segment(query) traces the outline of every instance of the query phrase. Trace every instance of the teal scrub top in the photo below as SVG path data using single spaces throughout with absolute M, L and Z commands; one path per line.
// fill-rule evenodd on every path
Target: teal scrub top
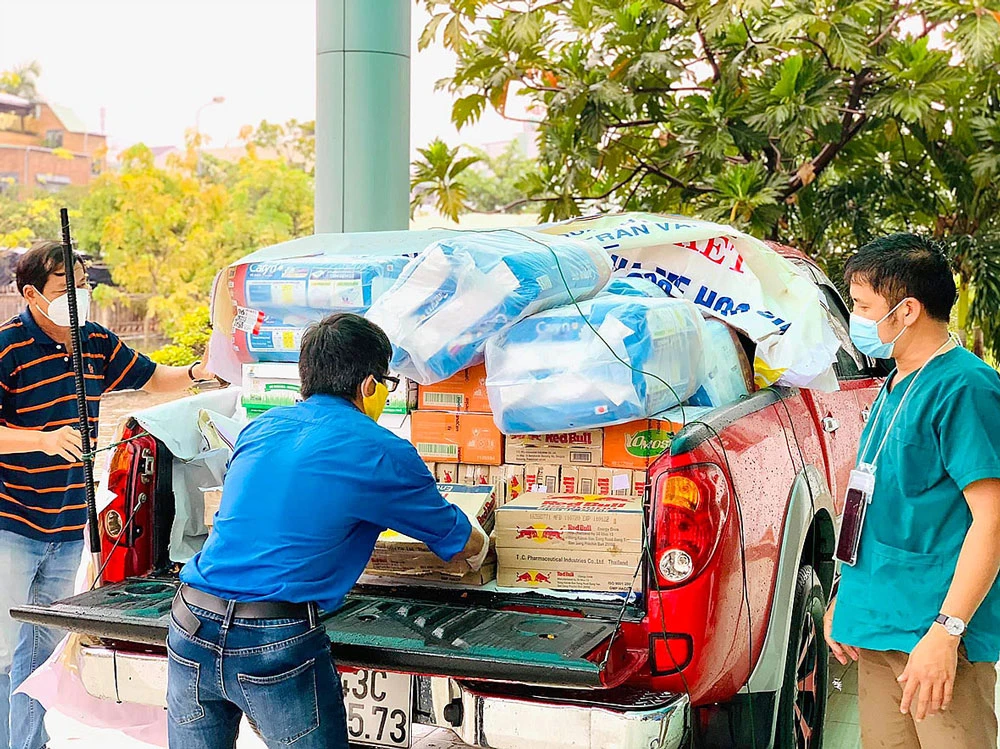
M 884 387 L 872 408 L 872 416 L 862 435 L 858 461 L 871 462 L 901 400 L 905 400 L 876 465 L 875 488 L 863 528 L 856 566 L 841 565 L 841 578 L 832 631 L 834 641 L 870 650 L 910 652 L 933 625 L 951 584 L 957 561 L 972 519 L 963 491 L 976 481 L 1000 477 L 1000 374 L 965 349 L 957 347 L 930 360 L 918 380 L 914 372 L 893 385 L 889 392 Z M 988 595 L 968 625 L 965 643 L 970 662 L 1000 661 L 1000 581 L 995 581 Z M 865 455 L 860 455 L 871 435 L 871 443 Z

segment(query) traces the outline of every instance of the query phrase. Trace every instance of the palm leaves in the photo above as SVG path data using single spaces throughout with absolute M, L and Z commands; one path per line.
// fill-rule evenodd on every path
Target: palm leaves
M 440 137 L 424 148 L 417 148 L 421 157 L 413 162 L 413 173 L 411 179 L 411 213 L 426 202 L 432 201 L 439 214 L 457 222 L 461 213 L 466 210 L 467 187 L 462 180 L 462 175 L 467 169 L 481 160 L 479 156 L 459 156 L 460 147 L 451 148 Z

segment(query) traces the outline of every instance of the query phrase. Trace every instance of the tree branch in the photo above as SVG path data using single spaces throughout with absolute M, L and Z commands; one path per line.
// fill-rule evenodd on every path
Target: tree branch
M 696 30 L 707 59 L 713 71 L 713 81 L 718 82 L 721 78 L 721 71 L 716 57 L 708 44 L 708 42 L 703 30 L 700 19 L 695 18 L 695 26 Z
M 605 199 L 624 186 L 633 180 L 645 168 L 641 165 L 633 169 L 625 179 L 615 184 L 605 192 L 599 195 L 593 196 L 579 196 L 574 198 L 575 200 L 588 201 L 596 201 Z M 537 198 L 523 198 L 501 207 L 496 213 L 505 213 L 515 208 L 532 203 L 539 203 L 556 202 L 562 198 L 558 197 L 539 197 Z
M 799 37 L 795 37 L 795 40 L 805 42 L 813 45 L 819 50 L 830 69 L 839 71 L 843 69 L 834 64 L 827 51 L 823 46 L 808 36 L 801 36 Z

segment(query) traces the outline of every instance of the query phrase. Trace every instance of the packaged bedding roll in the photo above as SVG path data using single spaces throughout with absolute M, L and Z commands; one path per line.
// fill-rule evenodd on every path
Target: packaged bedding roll
M 258 310 L 282 322 L 290 315 L 304 315 L 315 321 L 333 312 L 350 312 L 362 314 L 396 281 L 409 259 L 401 257 L 362 257 L 318 255 L 252 263 L 237 266 L 232 294 L 238 306 Z
M 715 408 L 735 403 L 749 394 L 747 383 L 753 380 L 752 370 L 745 352 L 736 338 L 733 330 L 720 320 L 708 319 L 706 323 L 705 355 L 706 371 L 706 381 L 690 399 L 689 403 L 694 406 L 706 406 Z
M 505 433 L 547 433 L 599 427 L 649 417 L 691 397 L 706 380 L 703 347 L 706 336 L 704 319 L 690 301 L 667 298 L 622 297 L 604 294 L 579 304 L 557 308 L 531 316 L 488 342 L 486 350 L 487 390 L 497 426 Z
M 395 347 L 391 368 L 426 386 L 447 379 L 461 370 L 481 362 L 486 341 L 531 314 L 577 300 L 592 298 L 606 286 L 611 274 L 610 258 L 601 248 L 588 247 L 571 238 L 546 236 L 525 230 L 502 230 L 470 233 L 435 242 L 407 266 L 393 287 L 376 300 L 366 317 L 383 328 Z

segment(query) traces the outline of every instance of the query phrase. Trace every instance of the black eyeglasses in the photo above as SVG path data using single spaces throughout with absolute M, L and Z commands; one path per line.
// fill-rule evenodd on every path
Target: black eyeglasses
M 380 377 L 382 383 L 386 386 L 389 393 L 394 392 L 398 387 L 400 383 L 400 378 L 388 375 Z

